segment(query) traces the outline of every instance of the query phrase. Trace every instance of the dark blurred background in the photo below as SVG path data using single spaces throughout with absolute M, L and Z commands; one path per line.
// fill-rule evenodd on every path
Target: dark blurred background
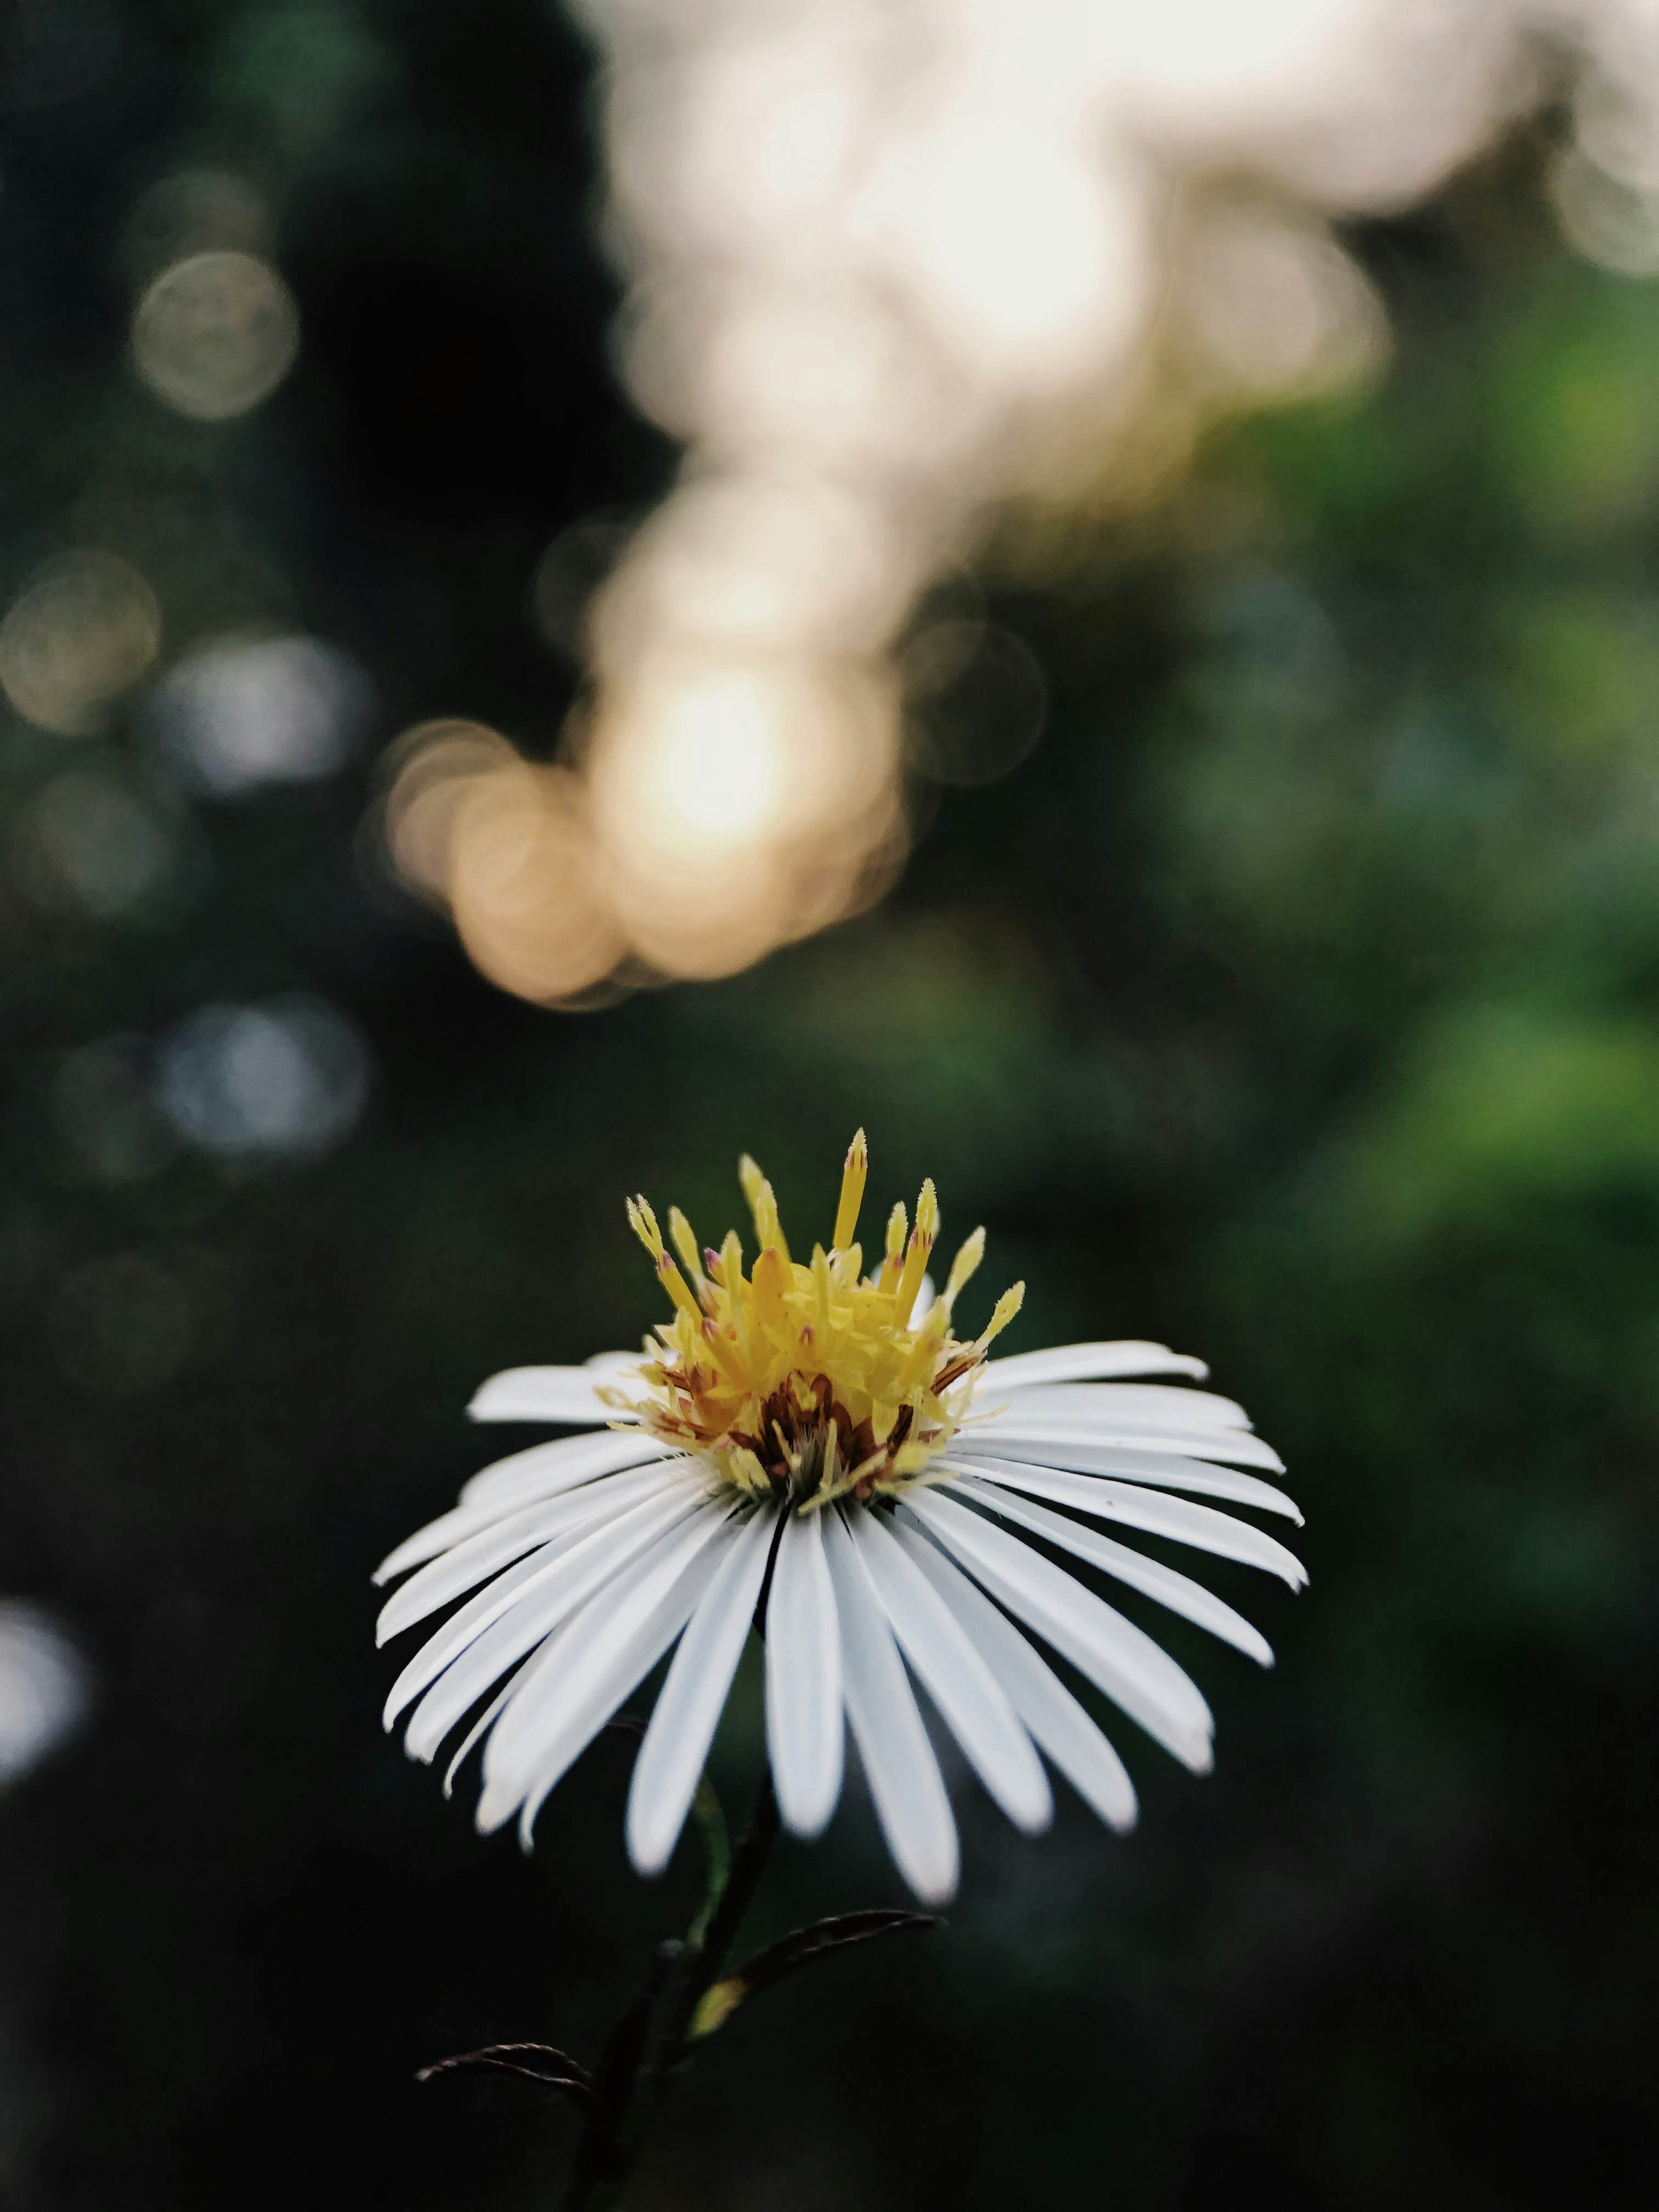
M 276 2206 L 528 2207 L 553 2202 L 573 2122 L 524 2083 L 412 2083 L 418 2064 L 491 2039 L 544 2037 L 587 2051 L 696 1887 L 690 1845 L 660 1886 L 636 1881 L 621 1847 L 629 1747 L 602 1738 L 550 1802 L 528 1860 L 380 1735 L 371 1567 L 491 1453 L 461 1411 L 487 1372 L 630 1340 L 655 1315 L 622 1194 L 680 1200 L 708 1237 L 737 1218 L 736 1154 L 753 1150 L 807 1236 L 826 1230 L 847 1136 L 866 1125 L 879 1204 L 937 1177 L 949 1236 L 985 1220 L 994 1278 L 1031 1285 L 1014 1344 L 1142 1334 L 1201 1352 L 1290 1462 L 1313 1585 L 1300 1601 L 1217 1562 L 1206 1570 L 1279 1649 L 1271 1676 L 1159 1617 L 1217 1707 L 1218 1771 L 1197 1783 L 1119 1725 L 1145 1811 L 1121 1843 L 1068 1801 L 1047 1840 L 1022 1842 L 964 1785 L 965 1881 L 947 1933 L 827 1964 L 741 2014 L 689 2078 L 636 2187 L 647 2207 L 1489 2208 L 1645 2203 L 1655 2166 L 1655 1724 L 1659 1708 L 1659 298 L 1565 248 L 1543 191 L 1550 119 L 1514 131 L 1423 207 L 1352 234 L 1394 325 L 1394 363 L 1370 392 L 1216 426 L 1170 495 L 1083 534 L 1040 581 L 988 563 L 982 588 L 1047 678 L 1047 732 L 1023 765 L 984 789 L 910 787 L 916 852 L 884 906 L 733 979 L 551 1013 L 498 992 L 386 870 L 371 830 L 379 750 L 420 716 L 476 714 L 544 754 L 578 679 L 534 622 L 536 564 L 568 524 L 656 497 L 676 460 L 611 377 L 588 47 L 537 0 L 291 7 L 204 0 L 13 0 L 0 20 L 0 560 L 6 1084 L 0 1146 L 5 1450 L 0 1548 L 0 2202 L 37 2212 Z M 164 404 L 129 365 L 131 302 L 185 236 L 283 272 L 245 311 L 299 357 L 264 403 L 223 418 Z M 760 1928 L 901 1897 L 854 1796 L 822 1844 L 784 1851 Z M 35 618 L 66 606 L 114 667 L 77 693 Z M 752 1681 L 721 1735 L 717 1771 L 740 1803 L 759 1754 Z M 237 750 L 207 708 L 243 701 Z

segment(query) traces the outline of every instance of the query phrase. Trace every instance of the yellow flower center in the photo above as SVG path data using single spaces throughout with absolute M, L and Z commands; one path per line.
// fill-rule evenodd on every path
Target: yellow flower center
M 662 1439 L 696 1454 L 720 1480 L 754 1497 L 779 1497 L 807 1511 L 850 1491 L 861 1498 L 902 1490 L 919 1479 L 961 1426 L 988 1345 L 1020 1310 L 1023 1283 L 1003 1293 L 983 1334 L 967 1341 L 951 1334 L 953 1304 L 983 1256 L 984 1230 L 975 1230 L 957 1255 L 944 1292 L 920 1313 L 917 1302 L 939 1225 L 933 1182 L 924 1182 L 911 1229 L 902 1201 L 889 1218 L 881 1266 L 866 1277 L 855 1235 L 869 1164 L 861 1129 L 848 1150 L 830 1249 L 815 1244 L 809 1264 L 792 1258 L 770 1184 L 747 1156 L 738 1167 L 760 1249 L 747 1276 L 738 1233 L 729 1231 L 720 1251 L 700 1250 L 689 1223 L 677 1206 L 670 1213 L 670 1235 L 685 1272 L 666 1249 L 653 1212 L 643 1198 L 629 1201 L 629 1220 L 650 1255 L 676 1311 L 646 1340 L 640 1398 L 616 1388 L 601 1395 Z

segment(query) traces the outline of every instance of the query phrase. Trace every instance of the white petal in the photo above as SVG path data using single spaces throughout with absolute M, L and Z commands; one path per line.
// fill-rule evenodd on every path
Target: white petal
M 1095 1518 L 1133 1528 L 1274 1573 L 1297 1591 L 1307 1585 L 1307 1571 L 1288 1549 L 1258 1528 L 1208 1506 L 1137 1485 L 1114 1482 L 1102 1477 L 1070 1477 L 1057 1473 L 1044 1480 L 1043 1470 L 1027 1462 L 978 1458 L 951 1468 L 1000 1484 L 1060 1498 Z M 1073 1492 L 1067 1485 L 1073 1481 L 1079 1486 Z
M 1119 1832 L 1133 1826 L 1138 1812 L 1133 1785 L 1116 1752 L 1081 1705 L 1062 1684 L 1022 1632 L 935 1545 L 907 1522 L 902 1511 L 896 1518 L 895 1535 L 951 1608 L 997 1675 L 1018 1714 L 1037 1743 L 1101 1819 Z
M 1127 1714 L 1194 1771 L 1206 1771 L 1211 1764 L 1212 1717 L 1201 1694 L 1183 1671 L 1156 1644 L 1071 1577 L 1031 1548 L 959 1503 L 934 1491 L 916 1490 L 905 1501 L 910 1511 L 978 1580 L 1097 1685 Z
M 611 1370 L 600 1367 L 526 1366 L 498 1372 L 482 1385 L 466 1410 L 474 1420 L 545 1421 L 579 1424 L 602 1424 L 614 1418 L 614 1411 L 598 1396 L 598 1389 L 611 1379 Z
M 545 1645 L 510 1698 L 487 1741 L 477 1825 L 487 1833 L 520 1809 L 521 1835 L 527 1844 L 535 1813 L 558 1780 L 683 1628 L 726 1548 L 740 1532 L 724 1500 L 708 1502 L 619 1572 Z
M 985 1363 L 983 1390 L 1020 1389 L 1039 1384 L 1153 1373 L 1182 1373 L 1202 1380 L 1209 1372 L 1204 1362 L 1153 1343 L 1127 1340 L 1048 1347 Z
M 669 1669 L 635 1765 L 626 1819 L 627 1845 L 636 1869 L 647 1875 L 659 1874 L 671 1857 L 690 1808 L 750 1626 L 776 1524 L 775 1514 L 763 1510 L 753 1516 L 726 1553 L 701 1600 Z
M 676 1486 L 677 1477 L 660 1466 L 650 1466 L 586 1484 L 569 1493 L 508 1513 L 497 1514 L 485 1526 L 428 1563 L 399 1588 L 383 1607 L 377 1623 L 377 1644 L 382 1644 L 529 1551 L 601 1515 L 617 1516 L 641 1499 Z
M 502 1655 L 457 1709 L 456 1717 L 506 1668 L 665 1528 L 686 1518 L 702 1499 L 695 1486 L 678 1485 L 656 1499 L 647 1498 L 612 1521 L 608 1516 L 580 1527 L 507 1571 L 457 1610 L 408 1662 L 388 1694 L 383 1725 L 391 1728 L 399 1711 L 507 1614 L 513 1614 L 513 1626 L 486 1648 Z
M 600 1436 L 567 1438 L 527 1449 L 483 1470 L 464 1486 L 457 1505 L 406 1539 L 380 1565 L 372 1579 L 380 1586 L 489 1524 L 507 1512 L 551 1497 L 605 1474 L 675 1455 L 673 1449 L 650 1438 L 608 1431 Z
M 902 1660 L 869 1575 L 836 1509 L 830 1508 L 820 1516 L 840 1619 L 847 1711 L 882 1828 L 898 1870 L 917 1895 L 928 1903 L 944 1902 L 955 1893 L 959 1870 L 957 1840 L 949 1799 Z
M 434 1682 L 410 1716 L 404 1742 L 408 1755 L 428 1762 L 462 1717 L 501 1673 L 544 1639 L 599 1587 L 638 1554 L 642 1546 L 637 1531 L 622 1545 L 587 1555 L 578 1582 L 550 1578 L 538 1583 L 476 1637 Z M 661 1526 L 660 1518 L 646 1528 L 645 1543 L 665 1540 L 655 1533 Z M 684 1517 L 684 1514 L 671 1523 L 671 1532 Z
M 1018 1408 L 995 1421 L 981 1423 L 974 1416 L 962 1431 L 961 1444 L 976 1450 L 1000 1451 L 1011 1444 L 1070 1452 L 1105 1447 L 1189 1455 L 1194 1458 L 1263 1468 L 1273 1473 L 1284 1473 L 1283 1461 L 1263 1440 L 1243 1430 L 1218 1429 L 1187 1432 L 1152 1429 L 1116 1431 L 1106 1425 L 1047 1420 L 1018 1413 Z
M 811 1837 L 820 1832 L 835 1808 L 842 1781 L 844 1738 L 842 1709 L 842 1651 L 836 1599 L 823 1550 L 823 1514 L 787 1513 L 779 1544 L 766 1619 L 766 1710 L 768 1748 L 779 1806 L 785 1826 L 799 1836 Z
M 446 1800 L 450 1798 L 458 1771 L 474 1747 L 489 1730 L 538 1654 L 532 1651 L 511 1674 L 495 1697 L 478 1716 L 451 1758 L 443 1779 L 442 1793 Z
M 1006 1492 L 988 1480 L 969 1480 L 948 1486 L 952 1492 L 963 1492 L 978 1504 L 1032 1530 L 1150 1596 L 1175 1613 L 1206 1628 L 1267 1668 L 1274 1663 L 1271 1647 L 1249 1622 L 1200 1584 L 1188 1577 L 1059 1514 Z
M 633 1429 L 610 1428 L 554 1439 L 526 1448 L 488 1465 L 468 1480 L 459 1494 L 461 1507 L 470 1509 L 495 1503 L 526 1502 L 546 1483 L 553 1489 L 568 1487 L 568 1480 L 617 1470 L 656 1458 L 684 1456 L 682 1449 Z
M 990 1794 L 1015 1824 L 1028 1833 L 1042 1832 L 1053 1820 L 1053 1800 L 1040 1760 L 1004 1691 L 959 1622 L 890 1533 L 882 1516 L 854 1508 L 847 1521 L 901 1648 Z
M 1158 1384 L 1101 1382 L 1030 1388 L 1010 1397 L 1008 1413 L 998 1414 L 996 1393 L 982 1386 L 975 1396 L 975 1408 L 1003 1419 L 1031 1418 L 1085 1427 L 1098 1422 L 1114 1429 L 1249 1430 L 1253 1426 L 1241 1405 L 1216 1393 Z
M 952 1441 L 952 1457 L 965 1466 L 977 1462 L 981 1455 L 1003 1463 L 1029 1461 L 1051 1473 L 1070 1468 L 1082 1474 L 1116 1476 L 1152 1486 L 1220 1498 L 1274 1512 L 1303 1525 L 1302 1513 L 1285 1492 L 1257 1478 L 1234 1469 L 1164 1452 L 1115 1447 L 1065 1447 L 1024 1442 L 1000 1435 L 979 1445 L 970 1431 Z

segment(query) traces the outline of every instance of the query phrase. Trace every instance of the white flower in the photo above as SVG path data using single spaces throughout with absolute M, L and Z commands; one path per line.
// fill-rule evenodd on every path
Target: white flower
M 618 1706 L 678 1642 L 635 1768 L 625 1829 L 639 1870 L 660 1871 L 677 1842 L 763 1589 L 768 1751 L 784 1823 L 806 1837 L 825 1826 L 841 1791 L 845 1713 L 896 1864 L 923 1899 L 948 1898 L 958 1877 L 956 1824 L 910 1680 L 918 1679 L 984 1785 L 1017 1826 L 1039 1832 L 1053 1813 L 1042 1753 L 1110 1826 L 1133 1824 L 1135 1793 L 1116 1752 L 1017 1622 L 1024 1625 L 1194 1772 L 1211 1765 L 1212 1717 L 1200 1691 L 1158 1646 L 1047 1553 L 1065 1552 L 1271 1665 L 1271 1650 L 1252 1625 L 1198 1583 L 1089 1526 L 1103 1522 L 1262 1567 L 1299 1589 L 1304 1570 L 1273 1538 L 1201 1498 L 1301 1518 L 1284 1492 L 1244 1468 L 1282 1469 L 1236 1403 L 1191 1386 L 1203 1364 L 1149 1342 L 1088 1343 L 988 1359 L 987 1346 L 1018 1310 L 1024 1286 L 1006 1292 L 979 1338 L 951 1334 L 953 1305 L 984 1249 L 982 1231 L 969 1238 L 937 1300 L 924 1273 L 939 1223 L 932 1184 L 924 1185 L 913 1233 L 896 1207 L 880 1266 L 866 1278 L 854 1232 L 868 1164 L 861 1131 L 849 1152 L 831 1247 L 793 1261 L 770 1187 L 748 1159 L 740 1165 L 760 1251 L 747 1278 L 737 1236 L 701 1255 L 684 1215 L 670 1214 L 678 1268 L 643 1200 L 628 1210 L 676 1310 L 639 1354 L 603 1353 L 583 1367 L 523 1367 L 495 1376 L 472 1401 L 473 1418 L 585 1427 L 496 1462 L 468 1482 L 456 1507 L 393 1551 L 376 1580 L 416 1570 L 381 1612 L 381 1643 L 471 1592 L 402 1670 L 385 1707 L 387 1728 L 410 1708 L 405 1748 L 426 1761 L 491 1690 L 448 1770 L 486 1736 L 477 1826 L 488 1832 L 516 1815 L 525 1844 L 545 1797 Z

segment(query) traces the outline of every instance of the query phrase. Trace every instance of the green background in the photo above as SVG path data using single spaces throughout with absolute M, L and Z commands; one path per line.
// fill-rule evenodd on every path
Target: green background
M 1024 1842 L 963 1783 L 965 1880 L 947 1932 L 828 1963 L 741 2013 L 690 2076 L 637 2184 L 641 2208 L 1540 2207 L 1644 2202 L 1651 2175 L 1659 1510 L 1659 300 L 1568 255 L 1544 204 L 1545 136 L 1514 142 L 1419 212 L 1352 236 L 1394 318 L 1397 357 L 1370 396 L 1218 428 L 1170 503 L 1100 529 L 1040 582 L 987 567 L 991 611 L 1038 656 L 1051 691 L 1042 744 L 994 787 L 915 793 L 918 850 L 883 908 L 736 979 L 558 1016 L 504 998 L 388 883 L 361 833 L 377 744 L 422 714 L 473 713 L 546 751 L 575 679 L 537 640 L 526 596 L 547 539 L 582 514 L 648 502 L 676 456 L 629 413 L 605 364 L 614 289 L 596 254 L 590 56 L 533 0 L 64 3 L 7 17 L 0 440 L 3 595 L 65 544 L 109 545 L 156 583 L 171 655 L 237 623 L 299 625 L 350 650 L 376 684 L 374 744 L 334 781 L 212 804 L 167 783 L 137 698 L 106 735 L 70 743 L 9 717 L 0 728 L 6 1086 L 0 1140 L 4 1431 L 0 1590 L 49 1604 L 90 1655 L 98 1694 L 79 1737 L 0 1802 L 0 2201 L 46 2212 L 329 2204 L 509 2208 L 551 2203 L 573 2123 L 522 2083 L 412 2084 L 417 2064 L 486 2039 L 541 2036 L 589 2051 L 656 1937 L 683 1926 L 696 1883 L 689 1846 L 660 1886 L 635 1880 L 620 1841 L 629 1747 L 603 1738 L 550 1803 L 528 1861 L 380 1735 L 369 1569 L 488 1455 L 460 1411 L 487 1372 L 630 1340 L 656 1311 L 622 1194 L 680 1200 L 707 1238 L 738 1218 L 736 1155 L 758 1155 L 799 1238 L 826 1234 L 848 1134 L 868 1127 L 877 1204 L 938 1179 L 947 1237 L 987 1224 L 983 1304 L 1016 1274 L 1031 1288 L 1010 1346 L 1122 1334 L 1200 1350 L 1290 1462 L 1310 1591 L 1207 1565 L 1278 1649 L 1273 1674 L 1160 1617 L 1217 1710 L 1218 1770 L 1199 1783 L 1119 1724 L 1144 1814 L 1119 1842 L 1067 1800 L 1048 1838 Z M 348 1013 L 374 1056 L 368 1110 L 331 1157 L 258 1167 L 124 1143 L 121 1115 L 65 1120 L 66 1058 L 110 1037 L 138 1060 L 196 1007 L 302 988 Z M 134 196 L 172 167 L 235 166 L 270 196 L 306 338 L 297 371 L 262 410 L 216 428 L 170 416 L 129 377 L 118 241 Z M 32 805 L 66 763 L 122 779 L 167 821 L 179 860 L 162 896 L 111 920 L 38 896 L 26 860 Z M 902 1896 L 854 1791 L 821 1844 L 783 1850 L 763 1929 Z M 730 1713 L 718 1770 L 740 1799 L 759 1752 L 752 1680 Z M 85 31 L 44 97 L 27 72 L 50 19 Z M 155 1300 L 188 1322 L 155 1352 Z

